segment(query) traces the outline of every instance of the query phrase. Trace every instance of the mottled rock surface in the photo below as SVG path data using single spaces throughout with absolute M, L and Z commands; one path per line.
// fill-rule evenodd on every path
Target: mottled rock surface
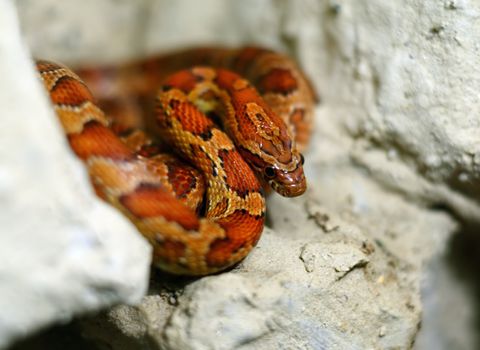
M 149 271 L 149 247 L 136 233 L 132 225 L 113 210 L 97 200 L 90 187 L 85 171 L 80 163 L 66 147 L 66 141 L 48 104 L 47 99 L 30 59 L 21 41 L 13 5 L 10 1 L 0 1 L 0 8 L 0 101 L 0 275 L 0 349 L 13 340 L 31 333 L 55 322 L 67 322 L 74 316 L 122 302 L 134 303 L 144 294 L 146 287 L 146 278 Z
M 310 173 L 319 172 L 310 183 L 312 189 L 306 196 L 294 200 L 273 196 L 269 200 L 269 219 L 273 229 L 266 229 L 255 251 L 235 269 L 221 275 L 173 283 L 161 274 L 153 274 L 149 293 L 137 307 L 119 306 L 107 312 L 100 318 L 83 321 L 84 334 L 119 349 L 134 349 L 147 344 L 154 349 L 276 349 L 280 348 L 323 349 L 410 348 L 415 339 L 421 319 L 420 280 L 424 263 L 444 249 L 446 240 L 456 227 L 455 222 L 443 212 L 423 210 L 393 193 L 384 192 L 363 170 L 342 164 L 344 159 L 339 153 L 340 145 L 324 140 L 322 150 L 336 150 L 338 162 L 332 161 L 322 163 L 319 156 L 308 169 Z M 99 331 L 99 323 L 104 327 Z

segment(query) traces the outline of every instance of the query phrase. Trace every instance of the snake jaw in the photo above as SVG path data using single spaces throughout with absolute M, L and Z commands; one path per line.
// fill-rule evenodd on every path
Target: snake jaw
M 276 192 L 285 197 L 296 197 L 301 195 L 306 191 L 307 185 L 306 179 L 303 168 L 304 156 L 295 149 L 290 148 L 287 153 L 289 154 L 288 158 L 289 162 L 285 164 L 285 163 L 278 162 L 270 168 L 274 170 L 274 176 L 270 176 L 268 179 L 269 184 Z M 263 176 L 266 177 L 266 173 L 264 170 Z
M 305 191 L 307 187 L 306 179 L 303 170 L 303 168 L 300 164 L 295 170 L 291 171 L 284 171 L 277 169 L 275 178 L 268 181 L 271 187 L 277 192 L 281 195 L 285 197 L 296 197 L 302 195 Z

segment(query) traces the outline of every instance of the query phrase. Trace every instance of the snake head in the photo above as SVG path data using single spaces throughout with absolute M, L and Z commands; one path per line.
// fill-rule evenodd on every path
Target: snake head
M 262 179 L 264 183 L 269 185 L 274 190 L 281 195 L 287 197 L 295 197 L 301 195 L 305 192 L 307 186 L 303 168 L 304 158 L 300 153 L 296 152 L 292 153 L 290 161 L 286 164 L 281 163 L 274 159 L 266 159 L 266 157 L 260 157 L 240 147 L 239 150 L 243 157 Z
M 292 161 L 292 166 L 286 169 L 282 169 L 276 165 L 266 165 L 263 169 L 262 174 L 264 181 L 268 183 L 276 192 L 285 197 L 295 197 L 301 195 L 305 192 L 307 186 L 306 184 L 306 180 L 303 169 L 303 165 L 304 159 L 302 154 L 297 153 Z

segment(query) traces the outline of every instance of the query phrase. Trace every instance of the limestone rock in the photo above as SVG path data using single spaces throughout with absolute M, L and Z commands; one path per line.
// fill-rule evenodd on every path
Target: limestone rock
M 320 208 L 311 198 L 292 202 L 279 198 L 270 199 L 270 203 L 278 224 L 275 230 L 266 229 L 255 251 L 235 269 L 220 275 L 174 283 L 167 282 L 162 274 L 153 275 L 149 295 L 136 307 L 118 306 L 101 317 L 102 330 L 98 328 L 98 319 L 90 319 L 82 321 L 83 333 L 101 344 L 108 344 L 115 349 L 135 349 L 148 344 L 151 349 L 262 349 L 291 348 L 322 349 L 409 348 L 413 342 L 421 319 L 421 307 L 419 298 L 420 279 L 423 262 L 442 249 L 446 238 L 455 227 L 455 223 L 445 214 L 422 212 L 395 197 L 384 194 L 370 203 L 373 207 L 378 200 L 390 199 L 405 215 L 389 222 L 387 227 L 375 222 L 376 214 L 366 218 L 362 225 L 356 227 L 357 217 L 345 207 L 334 231 L 326 232 L 313 221 L 319 211 L 324 215 L 330 215 L 329 210 Z M 295 232 L 279 218 L 285 218 L 297 225 L 304 225 L 305 230 Z M 406 234 L 405 223 L 417 222 Z M 409 239 L 423 234 L 422 243 Z M 298 216 L 297 210 L 304 212 L 310 213 L 304 217 Z M 119 333 L 127 341 L 120 341 Z
M 458 226 L 446 213 L 423 209 L 392 193 L 386 192 L 362 171 L 342 163 L 346 157 L 339 154 L 338 161 L 312 165 L 310 172 L 317 171 L 317 176 L 310 181 L 310 193 L 298 199 L 285 199 L 275 195 L 269 199 L 269 219 L 273 229 L 266 229 L 256 249 L 235 269 L 217 276 L 171 283 L 161 274 L 153 275 L 149 295 L 136 307 L 117 307 L 107 312 L 101 319 L 105 328 L 99 331 L 96 325 L 99 319 L 89 319 L 82 322 L 84 334 L 115 349 L 134 349 L 147 343 L 153 349 L 265 349 L 288 348 L 323 349 L 410 348 L 414 341 L 421 321 L 420 284 L 424 263 L 444 250 L 447 239 Z M 323 149 L 340 151 L 342 145 L 323 140 Z M 118 334 L 122 334 L 127 341 L 118 341 Z M 130 329 L 142 329 L 133 334 Z
M 65 138 L 51 109 L 32 63 L 20 39 L 18 24 L 12 2 L 0 1 L 0 72 L 1 78 L 0 99 L 0 221 L 2 233 L 0 239 L 0 348 L 4 347 L 14 339 L 38 330 L 54 322 L 66 322 L 76 315 L 108 306 L 118 302 L 133 303 L 143 295 L 146 288 L 146 278 L 149 271 L 150 249 L 131 224 L 110 208 L 96 199 L 81 164 L 68 149 Z

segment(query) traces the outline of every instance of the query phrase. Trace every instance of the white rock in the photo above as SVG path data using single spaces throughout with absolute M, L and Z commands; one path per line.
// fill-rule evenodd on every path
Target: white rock
M 83 320 L 84 334 L 100 342 L 107 343 L 114 349 L 136 349 L 147 343 L 154 349 L 266 349 L 286 348 L 327 349 L 408 348 L 415 338 L 421 318 L 420 293 L 421 267 L 426 260 L 443 249 L 446 237 L 455 229 L 455 223 L 444 214 L 422 212 L 393 196 L 381 192 L 373 192 L 370 214 L 363 215 L 363 220 L 352 215 L 349 221 L 336 218 L 337 229 L 328 232 L 297 213 L 307 207 L 309 215 L 314 217 L 320 208 L 313 202 L 305 199 L 293 202 L 278 198 L 271 199 L 269 203 L 276 230 L 266 229 L 256 249 L 236 269 L 219 275 L 191 281 L 170 281 L 160 274 L 156 275 L 149 294 L 138 307 L 116 307 L 100 318 L 103 329 L 98 330 L 99 319 Z M 377 223 L 379 206 L 373 208 L 376 203 L 390 201 L 391 211 L 384 212 L 385 221 Z M 306 230 L 292 230 L 290 223 L 304 226 Z M 350 210 L 346 207 L 340 210 L 345 216 Z M 404 215 L 396 217 L 393 212 L 398 210 Z M 287 224 L 279 218 L 288 218 Z M 414 240 L 422 235 L 421 242 Z
M 154 349 L 268 349 L 287 348 L 326 349 L 409 348 L 416 336 L 421 319 L 420 286 L 424 263 L 444 250 L 447 239 L 456 228 L 455 222 L 444 213 L 419 209 L 395 194 L 385 192 L 360 171 L 334 163 L 320 169 L 324 175 L 311 182 L 315 189 L 307 197 L 290 200 L 275 196 L 269 199 L 269 218 L 275 230 L 266 229 L 256 249 L 237 268 L 219 275 L 196 280 L 171 280 L 160 274 L 154 275 L 149 295 L 143 299 L 138 307 L 116 307 L 100 318 L 103 328 L 99 331 L 97 318 L 83 321 L 84 334 L 117 350 L 136 349 L 147 343 Z M 338 151 L 339 144 L 329 144 Z
M 14 339 L 38 330 L 54 322 L 66 322 L 76 314 L 99 309 L 119 302 L 134 303 L 145 293 L 149 269 L 150 249 L 129 223 L 113 210 L 96 199 L 81 164 L 66 147 L 66 140 L 49 105 L 45 94 L 19 35 L 18 24 L 13 6 L 10 1 L 0 1 L 0 8 L 0 86 L 0 228 L 0 348 L 4 347 Z
M 330 1 L 309 2 L 312 12 L 324 11 L 316 29 L 309 28 L 315 33 L 310 43 L 313 48 L 302 51 L 310 70 L 316 79 L 328 112 L 319 122 L 321 136 L 324 123 L 334 123 L 343 134 L 346 128 L 358 141 L 352 148 L 356 162 L 370 171 L 379 183 L 407 194 L 410 198 L 435 205 L 442 204 L 468 220 L 479 220 L 479 173 L 472 159 L 479 151 L 480 109 L 478 94 L 480 83 L 478 52 L 478 29 L 475 25 L 474 15 L 480 11 L 479 2 L 438 1 L 406 2 L 375 0 L 349 2 L 336 2 L 335 12 Z M 399 170 L 403 175 L 408 171 L 413 182 L 392 178 Z M 385 159 L 392 146 L 397 150 L 398 158 Z

